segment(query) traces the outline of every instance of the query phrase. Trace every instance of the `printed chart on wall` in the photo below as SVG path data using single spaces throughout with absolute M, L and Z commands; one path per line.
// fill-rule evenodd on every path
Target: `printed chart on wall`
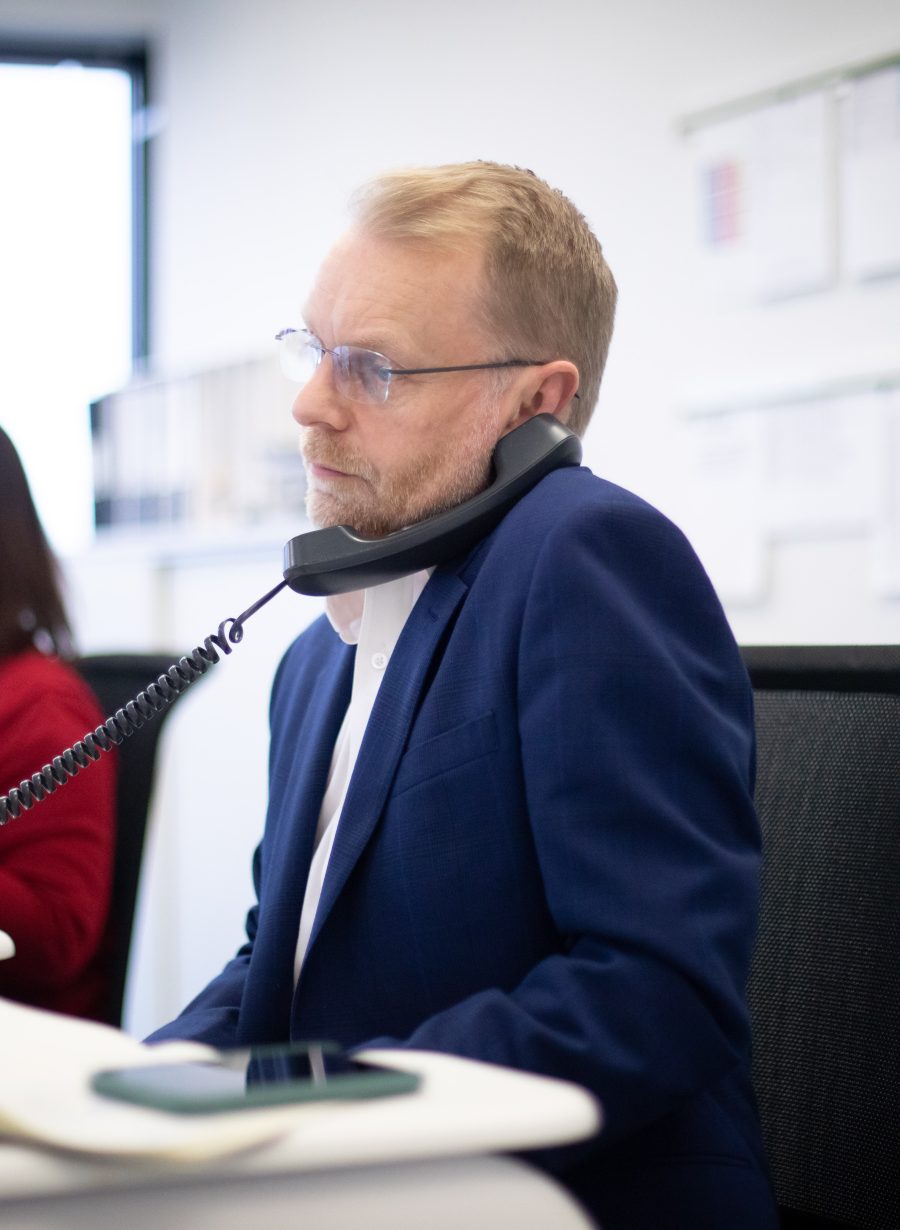
M 848 271 L 854 278 L 865 279 L 900 274 L 900 74 L 900 64 L 854 80 L 847 84 L 843 102 L 842 148 L 844 152 L 841 203 L 846 235 L 846 259 Z
M 694 491 L 690 520 L 690 537 L 723 599 L 733 604 L 755 604 L 767 597 L 769 550 L 776 542 L 855 535 L 869 544 L 871 591 L 882 598 L 900 595 L 900 381 L 897 386 L 850 393 L 826 393 L 802 399 L 693 416 L 685 424 L 687 486 Z
M 876 592 L 885 597 L 900 597 L 900 388 L 884 399 L 882 434 L 884 450 L 882 454 L 873 546 L 873 575 Z
M 711 293 L 725 302 L 760 302 L 824 289 L 834 281 L 836 271 L 835 204 L 827 188 L 834 171 L 833 99 L 823 90 L 760 108 L 698 129 L 690 137 L 698 198 L 698 217 L 704 276 Z
M 704 297 L 705 326 L 695 364 L 704 392 L 687 394 L 681 404 L 690 504 L 685 526 L 726 603 L 759 604 L 768 598 L 772 547 L 782 541 L 856 539 L 868 554 L 871 594 L 900 598 L 900 327 L 881 331 L 881 350 L 869 349 L 871 326 L 897 307 L 900 284 L 900 53 L 866 66 L 832 70 L 813 80 L 785 85 L 753 99 L 728 103 L 682 122 L 693 187 L 698 284 Z M 729 360 L 721 361 L 709 337 L 725 339 Z M 807 350 L 799 362 L 792 342 L 801 336 Z

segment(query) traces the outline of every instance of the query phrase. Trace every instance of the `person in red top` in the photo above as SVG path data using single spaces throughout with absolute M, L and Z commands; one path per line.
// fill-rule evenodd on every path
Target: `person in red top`
M 106 755 L 31 812 L 26 812 L 0 829 L 0 929 L 12 937 L 16 955 L 0 962 L 0 996 L 72 1015 L 102 1019 L 106 979 L 99 952 L 111 892 L 115 813 L 115 763 Z M 72 653 L 72 637 L 61 594 L 58 567 L 44 535 L 18 454 L 6 433 L 0 427 L 0 794 L 34 773 L 104 720 L 94 696 L 65 658 Z

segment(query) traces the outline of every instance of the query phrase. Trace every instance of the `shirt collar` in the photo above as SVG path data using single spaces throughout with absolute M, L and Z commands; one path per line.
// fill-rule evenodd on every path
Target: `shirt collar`
M 355 645 L 359 642 L 364 612 L 371 618 L 377 612 L 395 624 L 397 637 L 435 569 L 431 568 L 378 585 L 342 594 L 326 596 L 325 612 L 333 628 L 345 644 Z

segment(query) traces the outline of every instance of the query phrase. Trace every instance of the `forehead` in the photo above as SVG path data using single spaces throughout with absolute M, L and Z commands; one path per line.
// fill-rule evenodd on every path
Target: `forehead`
M 478 344 L 482 334 L 483 256 L 476 250 L 449 250 L 423 240 L 384 240 L 354 228 L 343 236 L 325 258 L 304 309 L 305 322 L 328 346 L 342 343 L 367 346 L 400 356 L 407 349 L 436 356 L 465 344 Z

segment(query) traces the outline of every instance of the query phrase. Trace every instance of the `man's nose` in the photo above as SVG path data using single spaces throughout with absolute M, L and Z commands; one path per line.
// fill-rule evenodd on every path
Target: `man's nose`
M 326 426 L 334 430 L 344 430 L 349 422 L 349 409 L 345 400 L 340 397 L 335 389 L 330 356 L 325 355 L 310 379 L 298 390 L 292 405 L 292 417 L 301 427 Z

